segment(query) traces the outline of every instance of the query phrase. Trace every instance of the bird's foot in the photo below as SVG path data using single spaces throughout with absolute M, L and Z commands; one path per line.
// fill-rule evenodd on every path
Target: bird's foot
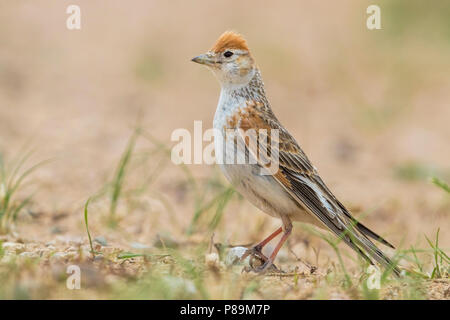
M 254 259 L 254 258 L 264 261 L 262 262 L 266 262 L 269 259 L 262 253 L 262 249 L 261 247 L 257 245 L 249 249 L 244 253 L 240 259 L 241 263 L 243 261 L 249 256 Z
M 249 265 L 244 267 L 242 271 L 243 272 L 248 272 L 246 273 L 252 272 L 260 274 L 263 274 L 270 271 L 270 272 L 279 273 L 283 273 L 283 271 L 282 271 L 276 267 L 272 260 L 271 260 L 263 255 L 264 256 L 261 256 L 257 254 L 253 255 L 252 254 L 249 261 Z
M 270 269 L 274 268 L 277 270 L 278 270 L 276 267 L 270 259 L 267 259 L 264 263 L 259 265 L 260 266 L 252 266 L 252 270 L 253 272 L 263 274 L 270 270 Z

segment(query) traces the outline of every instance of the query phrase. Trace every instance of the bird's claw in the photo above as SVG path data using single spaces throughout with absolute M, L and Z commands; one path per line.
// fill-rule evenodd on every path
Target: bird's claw
M 246 251 L 242 256 L 240 259 L 241 262 L 245 260 L 248 256 L 251 256 L 252 258 L 256 258 L 263 261 L 264 262 L 266 262 L 268 259 L 262 252 L 260 247 L 256 246 L 254 246 Z
M 246 253 L 241 257 L 241 261 L 250 256 L 249 266 L 245 266 L 241 272 L 253 272 L 257 273 L 262 274 L 270 270 L 281 273 L 282 271 L 275 266 L 272 260 L 268 258 L 262 253 L 260 248 L 255 247 L 248 249 Z
M 269 268 L 273 267 L 273 268 L 277 269 L 276 267 L 270 259 L 267 259 L 262 265 L 256 266 L 252 266 L 252 270 L 253 272 L 262 274 L 269 270 Z

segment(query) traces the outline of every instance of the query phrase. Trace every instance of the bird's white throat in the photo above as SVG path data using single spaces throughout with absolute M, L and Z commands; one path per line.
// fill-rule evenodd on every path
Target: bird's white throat
M 222 84 L 220 95 L 213 123 L 214 128 L 222 130 L 227 123 L 227 119 L 242 108 L 245 108 L 250 101 L 259 102 L 263 103 L 267 108 L 269 105 L 265 93 L 264 86 L 260 72 L 258 69 L 254 69 L 252 78 L 246 84 Z

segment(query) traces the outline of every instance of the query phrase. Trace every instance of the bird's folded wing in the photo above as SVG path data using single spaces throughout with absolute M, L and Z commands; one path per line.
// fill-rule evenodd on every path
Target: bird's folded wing
M 263 110 L 253 110 L 249 117 L 243 117 L 239 124 L 238 131 L 241 137 L 241 143 L 247 148 L 246 152 L 254 157 L 263 169 L 268 166 L 268 162 L 273 161 L 278 155 L 278 170 L 272 175 L 297 202 L 302 207 L 313 215 L 345 242 L 370 262 L 370 260 L 360 247 L 364 248 L 368 254 L 384 265 L 392 265 L 389 260 L 365 235 L 375 237 L 382 242 L 389 245 L 389 243 L 356 221 L 340 202 L 334 196 L 322 180 L 314 167 L 294 139 L 279 123 L 273 114 L 262 114 Z M 262 139 L 260 134 L 253 139 L 245 134 L 248 129 L 261 130 L 266 133 L 267 137 L 263 143 L 257 143 L 254 139 Z M 277 136 L 271 133 L 276 128 Z M 366 228 L 370 233 L 363 234 Z

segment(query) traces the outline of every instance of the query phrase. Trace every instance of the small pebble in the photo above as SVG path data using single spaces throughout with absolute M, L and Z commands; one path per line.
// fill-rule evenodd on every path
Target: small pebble
M 220 265 L 220 261 L 219 256 L 217 253 L 213 252 L 205 255 L 205 262 L 208 267 L 217 267 Z
M 136 242 L 134 242 L 130 244 L 132 248 L 137 249 L 148 249 L 151 247 L 148 245 Z
M 44 257 L 45 258 L 49 256 L 50 256 L 51 252 L 51 250 L 47 248 L 42 248 L 37 251 L 40 257 Z
M 25 245 L 20 243 L 8 242 L 4 242 L 2 245 L 3 249 L 8 252 L 12 252 L 19 253 L 23 252 L 25 249 Z
M 95 238 L 94 241 L 103 246 L 107 246 L 108 244 L 106 238 L 103 236 L 99 236 Z
M 19 254 L 19 257 L 26 258 L 37 258 L 40 256 L 37 253 L 33 252 L 23 252 Z
M 53 246 L 57 243 L 56 242 L 55 240 L 52 240 L 46 243 L 46 245 L 47 247 L 52 246 Z

